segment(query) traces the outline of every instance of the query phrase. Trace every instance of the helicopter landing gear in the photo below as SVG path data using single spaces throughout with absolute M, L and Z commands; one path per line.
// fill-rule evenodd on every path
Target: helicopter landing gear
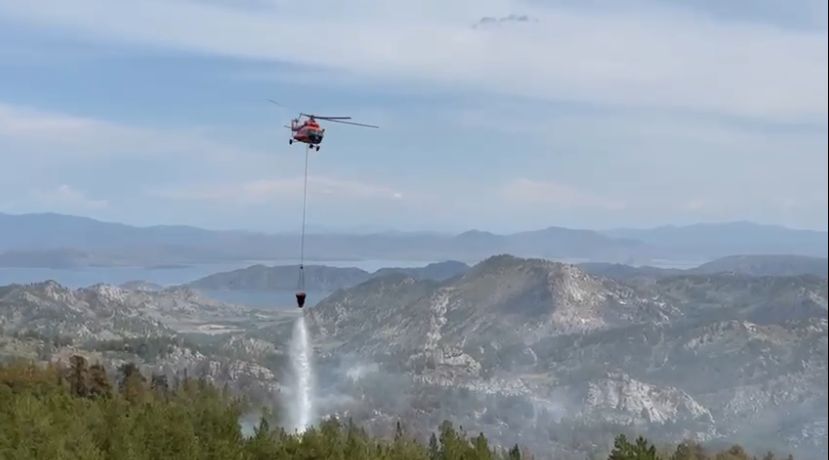
M 316 146 L 315 147 L 316 151 L 319 151 L 320 150 L 320 146 L 318 145 Z
M 293 143 L 293 139 L 289 139 L 289 145 L 292 145 Z

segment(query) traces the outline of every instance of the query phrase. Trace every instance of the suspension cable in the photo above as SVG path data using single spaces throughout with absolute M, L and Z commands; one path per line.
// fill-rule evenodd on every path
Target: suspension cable
M 305 158 L 304 187 L 303 185 L 303 201 L 302 220 L 300 246 L 299 285 L 298 287 L 300 291 L 305 291 L 304 262 L 304 247 L 305 243 L 306 221 L 307 199 L 308 169 L 310 144 L 306 145 Z

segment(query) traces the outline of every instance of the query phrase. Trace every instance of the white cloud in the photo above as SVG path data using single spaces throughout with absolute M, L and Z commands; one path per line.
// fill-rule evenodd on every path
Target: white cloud
M 258 151 L 217 142 L 193 130 L 178 131 L 129 125 L 93 118 L 34 109 L 0 102 L 0 142 L 4 168 L 0 166 L 0 204 L 4 210 L 28 212 L 34 209 L 49 211 L 81 212 L 106 209 L 117 214 L 123 201 L 135 201 L 144 189 L 173 181 L 198 179 L 204 182 L 212 180 L 242 180 L 258 173 L 264 168 L 281 170 L 285 155 Z M 92 184 L 99 190 L 108 190 L 110 201 L 86 197 L 83 192 L 65 183 Z M 289 164 L 297 169 L 302 163 L 294 161 Z M 117 201 L 120 206 L 107 206 Z M 149 207 L 155 207 L 154 203 L 145 203 Z
M 140 131 L 103 121 L 83 117 L 45 112 L 26 107 L 15 106 L 0 103 L 0 138 L 6 146 L 26 147 L 28 153 L 41 153 L 57 155 L 70 152 L 86 155 L 101 153 L 115 144 L 132 144 L 144 137 Z
M 266 152 L 216 141 L 196 129 L 164 129 L 131 125 L 82 116 L 40 110 L 0 103 L 0 143 L 2 147 L 3 163 L 12 167 L 0 168 L 0 194 L 11 194 L 24 187 L 50 188 L 67 181 L 80 184 L 95 183 L 97 187 L 111 189 L 114 201 L 133 194 L 138 188 L 194 176 L 204 180 L 241 180 L 266 168 L 271 170 L 283 168 L 287 156 L 272 152 Z M 16 200 L 21 207 L 23 202 Z
M 30 107 L 0 103 L 0 140 L 12 155 L 19 154 L 28 157 L 35 155 L 54 159 L 65 158 L 73 161 L 118 156 L 155 157 L 174 156 L 178 158 L 195 158 L 201 161 L 223 161 L 227 158 L 242 155 L 268 157 L 273 155 L 241 149 L 214 141 L 196 132 L 167 130 L 128 125 L 94 118 L 34 109 Z
M 698 211 L 704 209 L 710 205 L 706 200 L 696 198 L 692 199 L 686 203 L 685 208 L 690 211 Z
M 594 104 L 691 110 L 781 120 L 827 118 L 827 32 L 785 29 L 766 25 L 709 20 L 678 9 L 621 10 L 571 9 L 511 1 L 453 2 L 430 0 L 419 2 L 356 1 L 347 3 L 321 1 L 314 4 L 314 14 L 308 15 L 306 5 L 280 1 L 246 8 L 192 1 L 148 1 L 139 2 L 84 0 L 69 2 L 54 0 L 32 4 L 25 2 L 0 2 L 0 10 L 9 17 L 78 31 L 88 37 L 229 56 L 285 62 L 355 74 L 372 81 L 427 82 L 446 86 L 551 100 L 569 100 Z M 484 16 L 502 17 L 518 12 L 539 20 L 502 27 L 475 29 L 470 26 Z
M 627 206 L 624 202 L 614 199 L 599 196 L 568 185 L 550 181 L 540 181 L 523 178 L 519 178 L 504 185 L 500 191 L 501 197 L 509 202 L 511 206 L 522 206 L 527 205 L 536 206 L 540 205 L 561 208 L 599 208 L 609 210 L 622 210 Z
M 36 190 L 32 192 L 32 196 L 36 202 L 43 208 L 49 210 L 58 210 L 66 212 L 79 212 L 103 209 L 109 206 L 109 201 L 102 199 L 95 199 L 88 197 L 85 193 L 66 184 L 62 184 L 53 189 L 45 190 Z
M 258 205 L 272 202 L 297 203 L 301 202 L 304 184 L 302 177 L 251 180 L 238 183 L 211 185 L 197 184 L 186 186 L 175 186 L 148 192 L 153 195 L 169 199 L 191 201 L 206 201 L 229 204 Z M 360 181 L 320 176 L 310 176 L 308 182 L 308 193 L 310 199 L 345 205 L 358 201 L 378 201 L 399 200 L 403 198 L 403 194 L 388 186 Z

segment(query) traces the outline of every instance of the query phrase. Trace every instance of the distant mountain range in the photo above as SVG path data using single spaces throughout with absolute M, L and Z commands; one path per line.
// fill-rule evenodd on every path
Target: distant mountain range
M 738 255 L 719 258 L 693 268 L 681 269 L 660 268 L 649 266 L 635 267 L 623 264 L 601 263 L 586 263 L 578 265 L 589 273 L 621 280 L 640 278 L 663 278 L 671 276 L 688 275 L 723 274 L 729 274 L 751 276 L 787 276 L 810 275 L 826 277 L 829 270 L 829 260 L 825 258 L 790 255 Z
M 682 226 L 666 226 L 649 229 L 620 229 L 604 232 L 606 236 L 634 239 L 647 245 L 658 253 L 663 249 L 684 254 L 698 254 L 717 257 L 736 254 L 788 254 L 827 257 L 827 233 L 813 230 L 800 230 L 770 225 L 762 225 L 749 222 L 730 222 L 728 223 L 711 223 Z
M 704 262 L 719 257 L 737 254 L 788 254 L 819 257 L 827 257 L 827 232 L 800 230 L 748 223 L 723 223 L 649 229 L 623 229 L 604 232 L 556 227 L 504 235 L 474 230 L 455 235 L 396 232 L 368 234 L 312 234 L 306 238 L 306 254 L 309 260 L 382 259 L 434 261 L 452 259 L 473 263 L 495 254 L 507 253 L 525 257 L 537 257 L 574 261 L 609 262 L 632 264 L 661 264 L 680 261 Z M 0 215 L 0 267 L 55 267 L 184 264 L 244 260 L 282 260 L 296 258 L 298 237 L 290 234 L 268 234 L 244 231 L 214 231 L 185 226 L 165 226 L 137 227 L 80 217 L 55 214 Z

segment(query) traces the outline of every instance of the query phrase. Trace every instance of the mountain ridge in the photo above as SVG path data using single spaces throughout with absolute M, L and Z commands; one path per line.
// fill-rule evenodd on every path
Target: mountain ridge
M 635 267 L 621 264 L 589 263 L 574 264 L 588 273 L 620 281 L 654 280 L 676 276 L 697 275 L 731 274 L 737 276 L 747 276 L 768 277 L 810 275 L 826 277 L 827 259 L 800 256 L 758 255 L 754 256 L 728 256 L 688 269 L 669 269 L 645 266 Z M 329 292 L 342 288 L 348 288 L 372 278 L 380 277 L 393 273 L 403 273 L 417 279 L 429 279 L 441 281 L 467 273 L 472 267 L 462 262 L 452 260 L 432 263 L 423 266 L 402 268 L 388 267 L 371 272 L 353 267 L 337 267 L 310 265 L 305 266 L 307 284 Z M 268 266 L 257 264 L 246 268 L 213 274 L 188 283 L 191 287 L 206 289 L 294 290 L 299 265 L 286 265 Z
M 315 336 L 330 356 L 355 355 L 410 373 L 419 386 L 405 394 L 420 408 L 434 394 L 466 395 L 469 406 L 453 406 L 454 412 L 477 414 L 483 401 L 497 400 L 519 407 L 509 418 L 511 426 L 544 438 L 563 428 L 562 416 L 574 424 L 600 425 L 606 423 L 635 426 L 640 431 L 655 431 L 677 438 L 689 437 L 712 442 L 732 435 L 758 443 L 818 446 L 811 453 L 826 452 L 825 439 L 806 434 L 791 438 L 795 425 L 817 436 L 826 414 L 827 279 L 810 275 L 763 277 L 726 274 L 686 274 L 644 283 L 627 284 L 589 274 L 573 265 L 501 255 L 484 260 L 459 277 L 440 282 L 415 280 L 404 275 L 373 279 L 330 296 L 308 311 Z M 498 432 L 498 421 L 479 414 L 464 417 L 462 425 Z M 746 426 L 746 419 L 756 420 L 775 413 L 779 420 Z
M 520 256 L 586 260 L 602 262 L 644 263 L 657 260 L 683 260 L 694 258 L 700 263 L 714 258 L 736 254 L 791 254 L 825 257 L 827 250 L 827 233 L 748 223 L 724 223 L 679 227 L 659 227 L 654 229 L 586 230 L 552 226 L 542 229 L 501 235 L 479 230 L 472 230 L 453 235 L 423 232 L 384 232 L 372 234 L 309 234 L 306 240 L 309 259 L 322 260 L 364 258 L 432 261 L 439 259 L 453 259 L 473 263 L 497 253 L 512 253 Z M 270 260 L 295 258 L 298 239 L 297 235 L 282 233 L 271 234 L 240 230 L 208 230 L 190 226 L 163 225 L 139 227 L 81 217 L 50 213 L 13 215 L 0 213 L 0 266 L 42 266 L 107 265 L 151 265 L 236 260 Z
M 351 287 L 373 278 L 387 276 L 394 274 L 403 274 L 418 279 L 430 279 L 440 281 L 460 275 L 469 269 L 469 265 L 456 261 L 445 261 L 428 264 L 420 267 L 387 267 L 371 272 L 355 267 L 333 267 L 313 264 L 304 266 L 304 275 L 307 285 L 324 292 L 331 292 L 339 289 Z M 187 286 L 199 289 L 208 289 L 237 290 L 241 289 L 282 291 L 295 289 L 300 265 L 265 266 L 262 263 L 245 268 L 212 274 L 185 284 Z

